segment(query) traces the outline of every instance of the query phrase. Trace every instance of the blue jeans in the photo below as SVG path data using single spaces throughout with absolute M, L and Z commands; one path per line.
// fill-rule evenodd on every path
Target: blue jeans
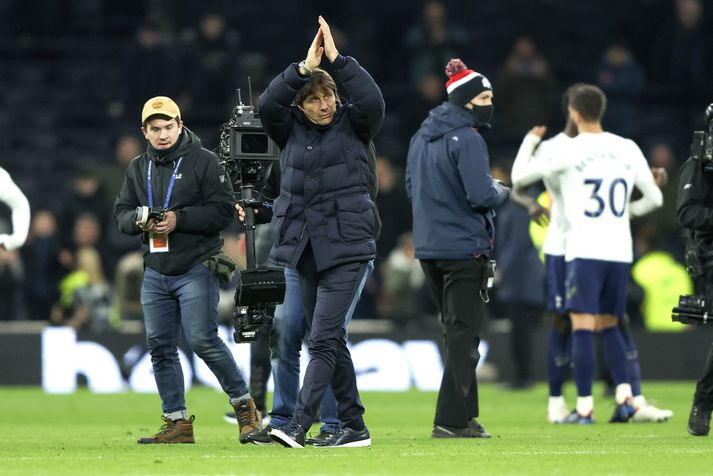
M 146 267 L 141 292 L 141 302 L 143 306 L 147 343 L 164 414 L 186 410 L 184 394 L 184 380 L 177 349 L 182 328 L 188 342 L 194 351 L 208 366 L 215 375 L 223 389 L 233 402 L 249 394 L 247 385 L 228 347 L 218 336 L 218 315 L 217 311 L 219 291 L 218 279 L 202 264 L 198 264 L 182 275 L 170 276 L 161 274 L 150 268 Z
M 273 352 L 272 367 L 274 382 L 273 407 L 270 413 L 271 419 L 270 425 L 276 428 L 281 428 L 287 425 L 293 414 L 299 388 L 300 366 L 300 354 L 303 340 L 308 329 L 299 283 L 299 277 L 297 271 L 291 268 L 285 268 L 286 289 L 284 303 L 276 307 L 274 325 L 276 329 L 278 339 L 276 352 Z M 334 432 L 339 427 L 339 422 L 336 401 L 330 385 L 326 391 L 320 405 L 320 416 L 322 424 L 320 431 Z M 347 327 L 353 315 L 354 306 L 352 306 L 346 317 L 344 326 Z

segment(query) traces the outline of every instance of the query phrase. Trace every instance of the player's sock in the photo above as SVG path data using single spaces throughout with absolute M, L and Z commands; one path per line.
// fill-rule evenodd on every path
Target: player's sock
M 619 404 L 625 403 L 628 400 L 633 400 L 631 386 L 627 383 L 623 383 L 616 386 L 615 391 L 615 401 Z
M 564 333 L 550 328 L 548 343 L 548 368 L 549 394 L 551 397 L 562 396 L 562 387 L 567 377 L 570 365 L 569 345 L 569 333 Z
M 578 396 L 582 397 L 591 396 L 595 369 L 595 357 L 593 332 L 588 330 L 575 330 L 572 334 L 572 352 L 573 374 L 577 389 Z
M 600 332 L 600 339 L 603 355 L 611 373 L 613 382 L 615 386 L 626 383 L 628 386 L 629 382 L 627 368 L 627 361 L 624 340 L 620 331 L 617 327 L 610 327 Z
M 634 395 L 641 395 L 641 373 L 637 349 L 627 330 L 620 329 L 625 346 L 627 363 L 627 369 L 629 381 Z
M 577 413 L 582 416 L 589 416 L 593 411 L 593 397 L 590 395 L 586 396 L 580 396 L 577 398 L 576 409 Z

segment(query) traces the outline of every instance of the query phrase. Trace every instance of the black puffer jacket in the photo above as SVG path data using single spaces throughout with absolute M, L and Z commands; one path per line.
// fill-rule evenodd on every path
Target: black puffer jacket
M 380 90 L 372 78 L 353 58 L 338 56 L 332 65 L 331 72 L 337 82 L 343 85 L 349 101 L 337 109 L 333 122 L 327 126 L 317 126 L 311 123 L 298 108 L 291 105 L 295 93 L 309 81 L 297 73 L 297 64 L 293 64 L 272 81 L 260 98 L 259 107 L 263 124 L 269 136 L 282 148 L 281 163 L 282 174 L 279 197 L 274 202 L 272 224 L 274 244 L 269 258 L 278 264 L 294 268 L 307 241 L 311 241 L 318 270 L 323 270 L 342 263 L 369 260 L 375 257 L 375 239 L 376 225 L 375 206 L 369 195 L 368 144 L 381 127 L 384 115 L 384 101 Z
M 179 142 L 169 150 L 158 152 L 149 145 L 147 151 L 133 160 L 130 165 L 121 191 L 114 204 L 114 217 L 121 232 L 131 235 L 137 235 L 142 233 L 135 223 L 136 219 L 135 210 L 137 206 L 149 206 L 147 183 L 148 163 L 152 162 L 152 176 L 154 208 L 163 206 L 172 173 L 179 159 L 183 157 L 169 202 L 168 209 L 175 212 L 177 220 L 176 228 L 169 236 L 169 253 L 149 253 L 147 233 L 142 236 L 144 259 L 145 265 L 164 275 L 180 275 L 222 249 L 222 239 L 219 232 L 230 224 L 234 218 L 232 188 L 223 167 L 219 165 L 217 157 L 211 152 L 201 147 L 200 139 L 184 126 Z

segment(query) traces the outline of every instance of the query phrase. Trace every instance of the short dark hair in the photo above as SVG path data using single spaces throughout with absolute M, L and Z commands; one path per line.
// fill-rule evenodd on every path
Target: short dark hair
M 562 95 L 562 109 L 566 118 L 568 114 L 568 107 L 570 104 L 573 96 L 575 92 L 578 88 L 586 85 L 586 83 L 579 82 L 571 85 L 566 89 Z
M 606 108 L 606 97 L 602 90 L 598 87 L 590 84 L 584 84 L 575 89 L 570 99 L 569 106 L 582 115 L 582 118 L 587 122 L 597 122 L 601 120 Z
M 293 101 L 295 105 L 300 106 L 310 96 L 322 90 L 332 91 L 334 93 L 336 101 L 339 102 L 336 83 L 332 77 L 324 70 L 320 68 L 315 68 L 311 73 L 310 81 L 302 87 L 296 94 Z

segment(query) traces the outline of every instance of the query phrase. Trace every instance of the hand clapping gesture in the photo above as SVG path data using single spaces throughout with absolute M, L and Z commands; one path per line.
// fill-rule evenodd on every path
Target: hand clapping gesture
M 334 42 L 329 25 L 323 17 L 318 17 L 319 28 L 308 50 L 305 60 L 305 65 L 310 71 L 316 68 L 321 64 L 322 55 L 325 54 L 328 60 L 332 62 L 336 59 L 339 54 Z

